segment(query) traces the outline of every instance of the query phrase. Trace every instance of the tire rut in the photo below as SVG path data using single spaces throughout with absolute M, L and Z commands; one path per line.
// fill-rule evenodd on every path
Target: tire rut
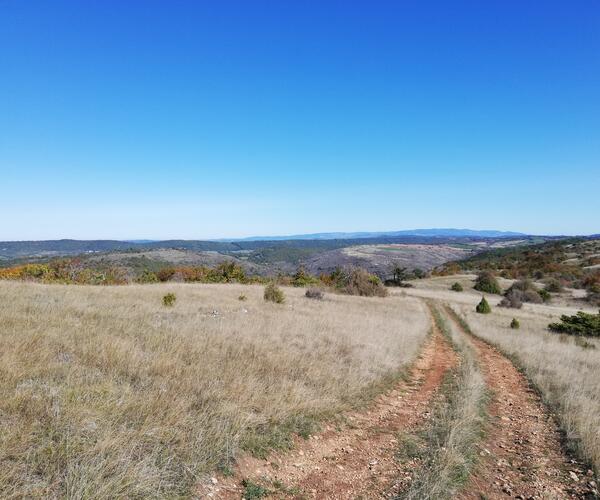
M 512 497 L 523 499 L 548 499 L 595 498 L 585 478 L 585 469 L 569 456 L 563 449 L 559 430 L 553 415 L 549 412 L 523 375 L 510 360 L 495 348 L 469 333 L 452 314 L 448 314 L 455 325 L 469 338 L 476 350 L 486 382 L 493 394 L 488 410 L 491 420 L 488 433 L 479 452 L 481 460 L 460 496 L 461 499 L 492 499 Z
M 354 412 L 347 415 L 346 423 L 340 431 L 330 427 L 306 440 L 297 437 L 292 451 L 271 454 L 266 461 L 245 455 L 237 461 L 233 477 L 213 479 L 212 484 L 202 485 L 199 492 L 203 497 L 223 499 L 240 499 L 244 491 L 242 480 L 248 480 L 267 489 L 270 493 L 267 498 L 314 498 L 345 499 L 361 497 L 370 498 L 385 496 L 390 487 L 401 477 L 409 476 L 412 471 L 402 471 L 403 465 L 394 459 L 398 448 L 397 434 L 401 431 L 419 427 L 427 422 L 432 401 L 445 375 L 457 362 L 456 355 L 446 339 L 434 327 L 434 332 L 426 343 L 419 357 L 413 365 L 408 382 L 402 381 L 391 390 L 380 396 L 366 411 Z

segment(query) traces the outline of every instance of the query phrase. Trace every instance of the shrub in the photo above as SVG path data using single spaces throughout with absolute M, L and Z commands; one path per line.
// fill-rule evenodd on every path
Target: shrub
M 278 287 L 274 281 L 269 282 L 264 289 L 264 300 L 267 301 L 276 303 L 281 304 L 285 302 L 285 297 L 283 291 Z
M 426 272 L 419 268 L 415 268 L 412 272 L 413 276 L 417 279 L 422 279 L 426 277 L 427 276 Z
M 247 280 L 245 271 L 241 265 L 237 264 L 233 261 L 226 261 L 221 263 L 213 270 L 209 271 L 209 278 L 217 282 L 221 282 L 232 283 L 230 282 L 245 283 Z
M 510 328 L 513 329 L 519 329 L 520 327 L 520 323 L 518 319 L 514 318 L 513 318 L 510 324 Z
M 600 293 L 598 292 L 588 291 L 587 293 L 586 300 L 591 303 L 595 305 L 600 306 Z
M 499 306 L 503 307 L 520 309 L 523 304 L 523 293 L 519 290 L 514 289 L 507 292 L 504 297 L 499 304 Z
M 550 293 L 559 293 L 564 292 L 564 288 L 560 281 L 559 280 L 554 278 L 550 278 L 546 283 L 545 287 L 545 291 L 549 292 Z
M 547 292 L 538 290 L 530 280 L 526 279 L 517 281 L 506 291 L 504 299 L 498 304 L 503 307 L 521 308 L 523 303 L 533 303 L 538 304 L 550 300 L 550 294 Z
M 308 289 L 307 289 L 305 293 L 305 297 L 317 300 L 321 300 L 324 298 L 324 294 L 321 290 L 317 288 L 312 287 Z
M 501 294 L 502 291 L 498 282 L 495 276 L 490 272 L 488 271 L 484 271 L 479 274 L 474 285 L 474 289 L 483 292 L 494 294 Z
M 587 300 L 591 303 L 600 306 L 600 269 L 590 274 L 585 277 L 582 282 L 583 287 L 587 290 Z
M 491 308 L 485 297 L 482 297 L 481 301 L 479 303 L 476 307 L 476 312 L 482 314 L 486 314 L 491 313 Z
M 455 282 L 450 288 L 450 290 L 457 292 L 462 292 L 463 290 L 463 288 L 461 284 L 457 282 Z
M 580 311 L 577 314 L 572 316 L 562 315 L 559 323 L 552 323 L 547 327 L 551 330 L 556 332 L 579 336 L 583 336 L 600 337 L 600 314 L 591 314 Z
M 168 281 L 174 276 L 176 271 L 175 268 L 169 267 L 168 268 L 164 268 L 158 271 L 156 274 L 159 281 L 164 282 Z
M 303 266 L 300 266 L 295 273 L 292 278 L 291 284 L 297 287 L 301 287 L 317 283 L 318 281 L 317 279 L 309 275 L 305 270 Z
M 242 480 L 242 485 L 244 488 L 243 498 L 249 500 L 259 499 L 267 496 L 270 492 L 269 490 L 258 484 L 252 482 L 246 479 Z
M 335 287 L 342 293 L 350 295 L 355 295 L 372 297 L 373 296 L 385 297 L 388 293 L 386 288 L 378 277 L 369 273 L 363 269 L 357 268 L 345 270 L 336 275 Z
M 241 301 L 245 301 L 247 300 L 247 296 L 245 294 L 241 294 L 238 296 L 238 300 Z
M 165 295 L 164 295 L 162 299 L 163 305 L 167 307 L 172 307 L 175 303 L 176 299 L 176 295 L 173 293 L 169 293 Z
M 547 290 L 543 289 L 542 289 L 537 292 L 543 302 L 548 302 L 551 300 L 551 296 L 549 292 Z
M 138 275 L 137 282 L 140 283 L 155 283 L 159 281 L 158 277 L 155 273 L 145 269 L 139 277 Z
M 530 303 L 539 304 L 543 302 L 544 300 L 542 296 L 539 292 L 540 291 L 532 290 L 527 290 L 523 292 L 523 302 Z

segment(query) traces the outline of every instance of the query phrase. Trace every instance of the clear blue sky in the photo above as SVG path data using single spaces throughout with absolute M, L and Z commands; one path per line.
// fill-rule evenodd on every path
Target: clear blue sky
M 0 0 L 0 240 L 63 238 L 207 238 L 328 231 L 385 230 L 425 227 L 464 227 L 570 234 L 600 232 L 600 4 L 597 0 L 564 2 L 288 1 L 41 1 Z

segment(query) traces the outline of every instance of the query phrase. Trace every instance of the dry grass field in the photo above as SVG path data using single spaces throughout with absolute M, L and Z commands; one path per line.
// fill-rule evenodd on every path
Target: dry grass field
M 562 297 L 554 302 L 558 305 L 546 304 L 524 304 L 523 309 L 510 309 L 497 307 L 500 296 L 486 295 L 492 307 L 492 313 L 485 315 L 475 313 L 475 306 L 482 294 L 471 289 L 474 276 L 462 275 L 418 281 L 416 289 L 408 289 L 407 293 L 412 296 L 429 297 L 449 304 L 466 319 L 474 333 L 481 338 L 497 346 L 519 366 L 540 392 L 544 399 L 557 414 L 569 444 L 598 471 L 600 467 L 600 385 L 598 377 L 600 373 L 600 341 L 596 339 L 580 339 L 550 332 L 547 328 L 548 324 L 557 320 L 563 314 L 574 314 L 578 310 L 594 311 L 588 304 L 582 303 L 582 307 L 573 307 L 573 302 Z M 452 292 L 447 289 L 455 280 L 464 285 L 465 292 Z M 509 326 L 513 317 L 520 321 L 521 328 L 513 331 Z M 501 283 L 505 289 L 509 281 L 501 279 Z
M 307 433 L 320 420 L 361 404 L 385 388 L 416 355 L 431 325 L 424 304 L 416 298 L 395 296 L 383 300 L 327 294 L 324 301 L 307 300 L 302 289 L 285 289 L 286 302 L 281 305 L 263 302 L 263 287 L 230 285 L 134 285 L 118 287 L 71 286 L 0 282 L 0 498 L 156 498 L 188 496 L 197 479 L 218 468 L 225 471 L 241 447 L 259 454 L 271 447 L 287 447 L 292 432 Z M 162 306 L 162 297 L 170 291 L 178 296 L 174 307 Z

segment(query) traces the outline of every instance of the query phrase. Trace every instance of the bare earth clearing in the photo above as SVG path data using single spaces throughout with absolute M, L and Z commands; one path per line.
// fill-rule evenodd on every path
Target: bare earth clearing
M 443 263 L 464 258 L 472 254 L 472 249 L 449 245 L 395 244 L 382 244 L 378 245 L 360 245 L 324 252 L 306 260 L 304 264 L 307 270 L 315 274 L 319 274 L 323 272 L 330 272 L 337 267 L 352 266 L 358 266 L 380 276 L 389 276 L 393 265 L 398 265 L 412 269 L 418 268 L 428 270 Z

